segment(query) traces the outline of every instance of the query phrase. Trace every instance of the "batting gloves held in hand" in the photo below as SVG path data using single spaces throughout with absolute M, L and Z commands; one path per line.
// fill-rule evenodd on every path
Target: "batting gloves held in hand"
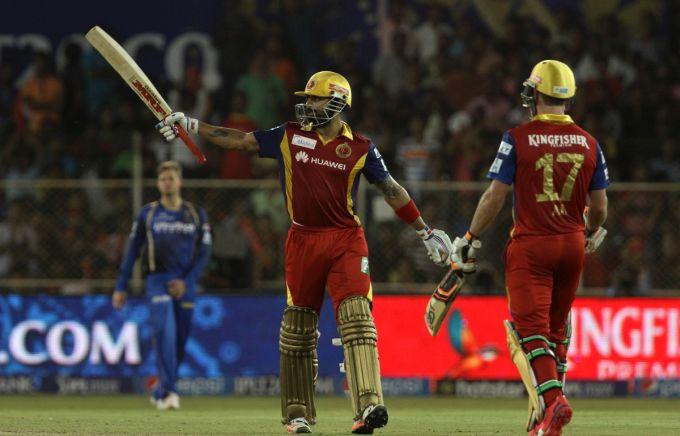
M 158 123 L 155 127 L 168 143 L 170 142 L 178 136 L 178 131 L 176 124 L 180 125 L 184 129 L 189 132 L 198 133 L 198 129 L 199 123 L 197 119 L 191 118 L 186 116 L 181 112 L 174 112 Z
M 444 231 L 437 229 L 431 229 L 427 226 L 423 229 L 417 231 L 418 236 L 421 238 L 427 250 L 428 256 L 433 262 L 439 266 L 447 266 L 449 262 L 449 257 L 452 249 L 452 245 L 449 237 Z
M 468 274 L 476 272 L 477 267 L 476 258 L 476 250 L 481 249 L 482 245 L 480 240 L 469 232 L 468 232 L 462 237 L 456 237 L 453 243 L 453 248 L 450 259 L 452 269 L 460 269 L 463 273 Z
M 588 214 L 590 208 L 586 207 L 583 214 L 583 217 L 585 225 L 585 231 L 586 241 L 585 250 L 586 254 L 592 253 L 596 251 L 602 243 L 605 238 L 607 234 L 607 230 L 604 227 L 600 226 L 593 231 L 588 229 Z

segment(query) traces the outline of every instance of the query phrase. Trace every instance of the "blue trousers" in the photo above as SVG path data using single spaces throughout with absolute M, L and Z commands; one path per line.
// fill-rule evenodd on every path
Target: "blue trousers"
M 185 355 L 185 347 L 191 329 L 193 312 L 193 292 L 189 292 L 189 286 L 187 282 L 187 292 L 181 300 L 175 300 L 166 292 L 162 294 L 158 291 L 160 286 L 165 287 L 168 280 L 163 273 L 158 275 L 148 276 L 146 280 L 147 296 L 150 312 L 150 317 L 153 333 L 153 346 L 155 351 L 159 381 L 159 385 L 154 394 L 157 399 L 164 398 L 169 392 L 176 392 L 176 384 L 178 377 L 178 368 Z

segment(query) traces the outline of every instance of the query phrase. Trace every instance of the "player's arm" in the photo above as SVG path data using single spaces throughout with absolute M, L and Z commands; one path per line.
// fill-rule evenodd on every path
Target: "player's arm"
M 128 283 L 131 277 L 134 265 L 138 257 L 145 242 L 145 223 L 143 213 L 140 213 L 133 223 L 128 242 L 122 262 L 119 271 L 114 292 L 112 296 L 112 304 L 115 309 L 120 309 L 125 303 L 127 295 L 126 291 Z
M 603 225 L 607 218 L 608 199 L 604 188 L 599 190 L 590 191 L 590 203 L 588 208 L 587 221 L 585 224 L 587 232 L 595 232 Z
M 436 264 L 442 266 L 448 265 L 451 248 L 451 242 L 448 236 L 444 231 L 437 229 L 430 229 L 426 224 L 414 202 L 406 190 L 392 178 L 382 157 L 374 144 L 371 144 L 362 172 L 369 182 L 375 185 L 381 190 L 384 200 L 394 211 L 399 218 L 414 229 L 425 245 L 429 257 Z
M 452 262 L 460 264 L 463 272 L 471 273 L 476 271 L 476 251 L 482 247 L 479 235 L 490 226 L 502 208 L 507 194 L 512 188 L 514 182 L 516 165 L 516 157 L 515 142 L 510 132 L 506 132 L 503 137 L 497 153 L 487 175 L 492 181 L 481 197 L 468 230 L 464 236 L 454 238 Z
M 184 278 L 185 282 L 197 282 L 209 261 L 212 245 L 212 239 L 210 231 L 210 225 L 207 218 L 207 215 L 203 209 L 199 209 L 200 227 L 199 231 L 197 248 L 191 267 Z
M 409 205 L 412 201 L 411 197 L 405 189 L 390 176 L 389 176 L 384 180 L 375 184 L 375 185 L 382 193 L 385 201 L 395 212 L 399 216 L 404 207 Z M 426 224 L 418 212 L 416 220 L 410 221 L 408 214 L 403 220 L 416 231 L 420 231 L 426 228 Z M 415 212 L 412 216 L 416 216 Z
M 257 153 L 260 148 L 258 142 L 253 133 L 247 133 L 234 129 L 212 125 L 184 115 L 182 112 L 174 112 L 156 125 L 157 130 L 161 133 L 168 142 L 173 140 L 178 136 L 177 129 L 174 125 L 178 123 L 188 131 L 197 134 L 211 143 L 217 145 L 223 149 L 239 151 L 247 153 Z
M 512 187 L 511 186 L 497 180 L 493 180 L 481 197 L 471 223 L 469 231 L 473 237 L 479 235 L 490 226 L 504 205 L 505 199 Z
M 606 229 L 602 226 L 606 220 L 607 216 L 608 198 L 607 200 L 606 189 L 610 183 L 606 161 L 603 152 L 597 143 L 597 154 L 596 167 L 591 180 L 589 191 L 590 202 L 584 213 L 584 221 L 586 237 L 586 253 L 591 253 L 597 250 L 605 238 L 607 233 Z

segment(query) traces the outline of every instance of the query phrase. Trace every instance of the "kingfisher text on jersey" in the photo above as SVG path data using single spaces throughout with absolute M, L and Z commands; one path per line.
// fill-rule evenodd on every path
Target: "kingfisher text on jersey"
M 514 186 L 514 204 L 513 215 L 515 223 L 512 233 L 513 237 L 562 234 L 585 231 L 582 216 L 589 191 L 605 189 L 609 183 L 605 158 L 596 140 L 584 130 L 578 126 L 566 115 L 538 115 L 530 122 L 512 129 L 505 133 L 487 177 Z

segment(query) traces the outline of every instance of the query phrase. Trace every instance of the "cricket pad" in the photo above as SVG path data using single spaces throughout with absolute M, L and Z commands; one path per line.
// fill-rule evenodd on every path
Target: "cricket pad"
M 368 405 L 373 405 L 383 404 L 379 362 L 377 348 L 377 334 L 368 299 L 364 297 L 351 297 L 346 299 L 339 305 L 337 314 L 338 322 L 338 328 L 343 345 L 345 364 L 345 370 L 355 419 L 361 418 L 361 414 Z
M 280 375 L 282 420 L 284 424 L 295 418 L 303 417 L 313 424 L 316 420 L 316 412 L 314 402 L 314 382 L 318 371 L 316 355 L 318 315 L 313 309 L 301 307 L 291 306 L 284 310 L 283 319 L 281 324 L 279 345 L 280 355 Z

